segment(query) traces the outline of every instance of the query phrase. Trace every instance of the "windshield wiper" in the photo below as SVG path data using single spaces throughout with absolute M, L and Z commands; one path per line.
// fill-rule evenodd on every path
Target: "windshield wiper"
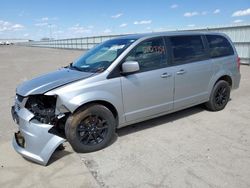
M 63 68 L 67 68 L 71 67 L 72 61 L 70 64 L 63 67 Z
M 78 67 L 73 65 L 73 63 L 70 63 L 69 68 L 80 71 L 84 71 L 82 69 Z
M 91 72 L 94 73 L 100 73 L 104 71 L 106 69 L 103 67 L 98 67 L 100 68 L 92 69 Z

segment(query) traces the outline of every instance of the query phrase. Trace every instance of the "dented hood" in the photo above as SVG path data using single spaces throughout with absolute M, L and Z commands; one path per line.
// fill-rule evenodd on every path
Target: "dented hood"
M 42 94 L 57 87 L 79 80 L 87 78 L 93 75 L 93 73 L 83 72 L 66 68 L 61 68 L 61 69 L 38 77 L 31 80 L 27 81 L 22 84 L 18 86 L 16 91 L 18 95 L 25 96 L 38 94 Z

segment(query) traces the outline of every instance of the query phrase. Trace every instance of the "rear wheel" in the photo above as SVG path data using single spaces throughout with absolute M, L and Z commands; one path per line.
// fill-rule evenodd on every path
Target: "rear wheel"
M 114 117 L 112 113 L 109 109 L 104 106 L 97 104 L 92 104 L 94 105 L 87 106 L 81 109 L 69 117 L 66 123 L 65 127 L 65 131 L 66 137 L 73 149 L 77 152 L 90 152 L 99 150 L 107 146 L 110 142 L 113 137 L 115 132 L 116 122 Z
M 211 93 L 209 101 L 205 104 L 208 109 L 212 111 L 219 111 L 223 109 L 224 109 L 228 102 L 230 97 L 230 88 L 229 83 L 223 80 L 219 80 L 215 85 Z

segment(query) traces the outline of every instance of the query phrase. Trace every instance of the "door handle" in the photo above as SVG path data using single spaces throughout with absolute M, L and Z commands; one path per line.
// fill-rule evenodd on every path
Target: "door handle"
M 161 76 L 161 78 L 165 78 L 173 76 L 172 75 L 168 73 L 163 73 Z
M 186 73 L 186 71 L 182 69 L 180 70 L 175 74 L 179 75 L 182 75 Z

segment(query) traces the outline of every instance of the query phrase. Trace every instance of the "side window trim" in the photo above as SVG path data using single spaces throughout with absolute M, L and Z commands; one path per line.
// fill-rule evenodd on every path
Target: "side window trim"
M 207 60 L 208 59 L 212 58 L 210 56 L 210 51 L 208 42 L 206 37 L 204 33 L 203 35 L 201 35 L 202 40 L 205 50 Z
M 165 47 L 167 52 L 168 52 L 167 57 L 167 64 L 168 66 L 172 66 L 173 64 L 172 60 L 173 62 L 173 52 L 171 47 L 171 43 L 169 37 L 170 36 L 164 36 Z

